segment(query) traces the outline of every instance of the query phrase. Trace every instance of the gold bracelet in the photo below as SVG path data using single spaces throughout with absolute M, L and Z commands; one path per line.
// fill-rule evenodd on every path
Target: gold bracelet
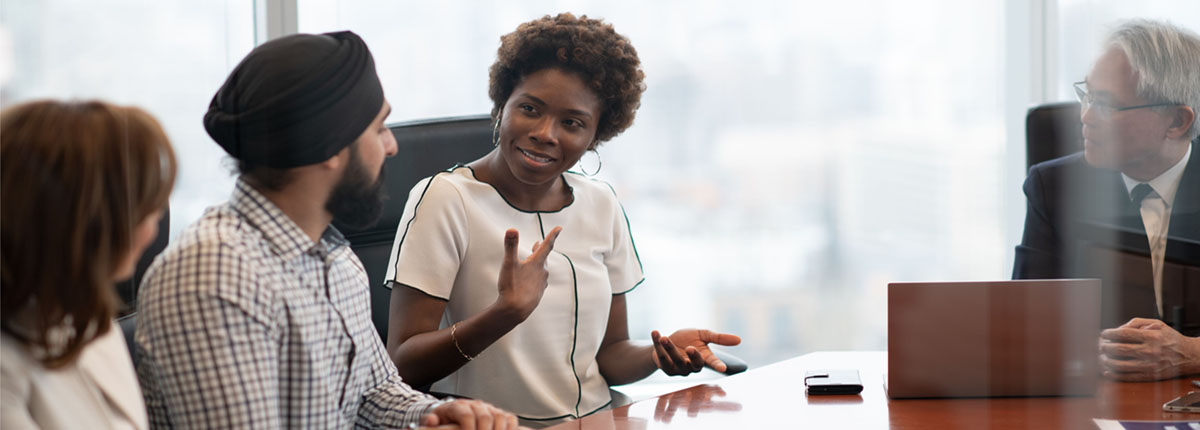
M 462 349 L 457 340 L 455 334 L 458 322 L 452 325 L 450 334 L 453 343 L 456 348 L 461 355 L 469 361 L 471 361 L 475 358 L 469 355 Z

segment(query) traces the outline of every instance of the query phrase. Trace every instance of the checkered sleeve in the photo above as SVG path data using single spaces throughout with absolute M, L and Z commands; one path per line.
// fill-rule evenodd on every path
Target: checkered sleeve
M 274 314 L 268 288 L 262 287 L 251 262 L 231 246 L 217 242 L 201 242 L 164 256 L 143 284 L 143 313 L 139 318 L 138 341 L 149 363 L 142 374 L 151 380 L 162 407 L 151 408 L 152 423 L 178 428 L 278 428 L 282 426 L 279 381 L 279 335 L 269 317 Z
M 435 398 L 420 392 L 402 382 L 395 367 L 381 342 L 372 342 L 370 347 L 372 388 L 367 391 L 359 408 L 356 428 L 405 428 L 409 423 L 419 425 L 422 417 L 429 413 L 442 403 Z

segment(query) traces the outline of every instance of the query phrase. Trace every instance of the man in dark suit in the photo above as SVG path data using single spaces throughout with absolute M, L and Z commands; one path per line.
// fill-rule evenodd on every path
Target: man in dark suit
M 1101 333 L 1101 360 L 1107 375 L 1122 380 L 1153 380 L 1200 373 L 1200 338 L 1186 336 L 1162 321 L 1164 315 L 1187 332 L 1198 329 L 1183 322 L 1200 319 L 1200 309 L 1185 309 L 1186 303 L 1172 303 L 1187 290 L 1195 298 L 1199 280 L 1168 270 L 1171 261 L 1196 261 L 1194 242 L 1200 241 L 1200 156 L 1193 141 L 1200 132 L 1195 113 L 1200 104 L 1200 36 L 1166 23 L 1137 20 L 1122 25 L 1109 36 L 1105 49 L 1084 81 L 1076 84 L 1081 110 L 1085 151 L 1032 166 L 1023 188 L 1029 203 L 1022 242 L 1017 248 L 1013 278 L 1020 279 L 1091 277 L 1103 272 L 1107 289 L 1126 289 L 1126 293 L 1106 293 L 1131 321 Z M 1106 254 L 1103 248 L 1117 241 L 1145 251 L 1148 258 L 1122 260 L 1116 253 Z

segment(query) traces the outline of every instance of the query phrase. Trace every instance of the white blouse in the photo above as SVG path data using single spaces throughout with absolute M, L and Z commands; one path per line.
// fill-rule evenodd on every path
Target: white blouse
M 606 382 L 600 373 L 595 359 L 606 331 L 612 295 L 627 293 L 642 282 L 643 274 L 624 211 L 609 184 L 570 172 L 562 176 L 573 195 L 573 201 L 561 210 L 548 212 L 521 211 L 508 203 L 493 186 L 476 179 L 472 168 L 460 166 L 420 181 L 411 191 L 392 249 L 387 280 L 406 285 L 448 302 L 440 324 L 444 328 L 479 313 L 498 299 L 497 281 L 504 254 L 503 237 L 509 227 L 519 230 L 519 259 L 528 258 L 532 245 L 557 225 L 563 229 L 547 262 L 549 274 L 548 286 L 541 301 L 530 317 L 451 375 L 433 384 L 432 390 L 486 401 L 532 421 L 578 418 L 603 408 L 611 402 Z

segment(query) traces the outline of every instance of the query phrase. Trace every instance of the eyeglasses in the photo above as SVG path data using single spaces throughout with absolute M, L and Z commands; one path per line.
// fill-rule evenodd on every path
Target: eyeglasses
M 1101 118 L 1106 119 L 1110 118 L 1114 113 L 1128 110 L 1164 106 L 1178 106 L 1178 103 L 1160 103 L 1121 107 L 1114 106 L 1107 103 L 1094 100 L 1090 93 L 1086 89 L 1087 81 L 1080 81 L 1073 84 L 1076 95 L 1082 109 L 1091 109 L 1097 113 Z

